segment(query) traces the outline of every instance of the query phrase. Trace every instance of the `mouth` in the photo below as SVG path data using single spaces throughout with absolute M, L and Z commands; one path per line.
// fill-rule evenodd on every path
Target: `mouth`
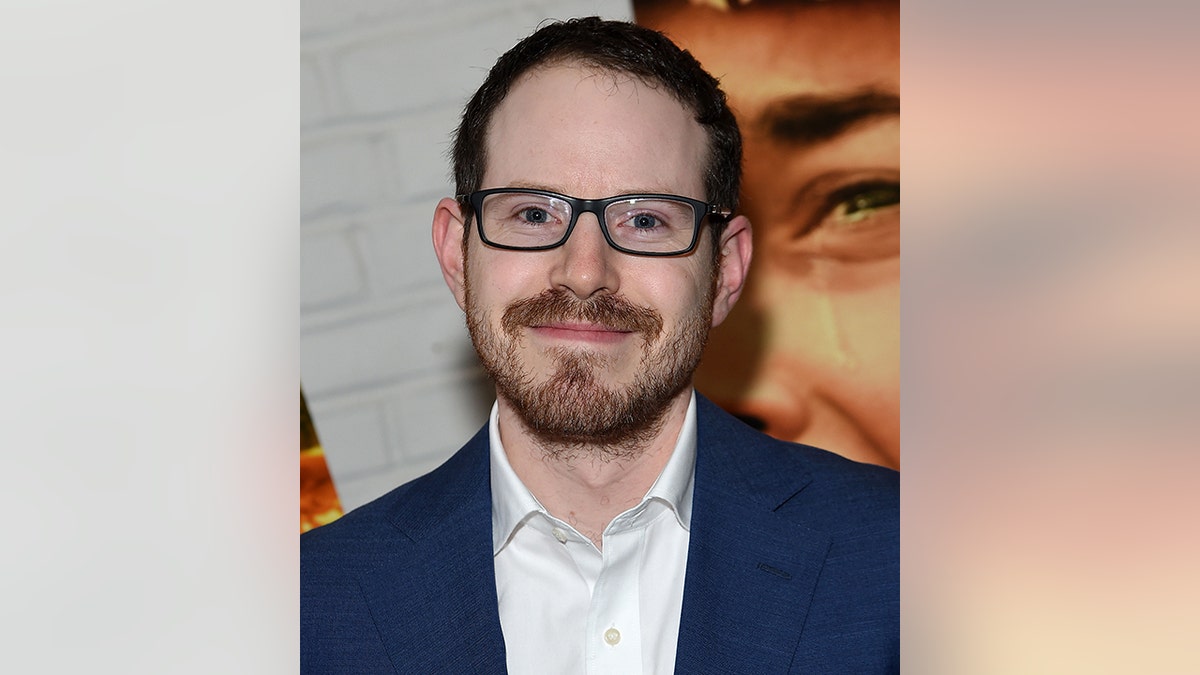
M 551 322 L 532 325 L 528 327 L 535 336 L 556 340 L 578 341 L 601 344 L 615 344 L 623 341 L 635 331 L 617 328 L 598 323 L 584 322 Z

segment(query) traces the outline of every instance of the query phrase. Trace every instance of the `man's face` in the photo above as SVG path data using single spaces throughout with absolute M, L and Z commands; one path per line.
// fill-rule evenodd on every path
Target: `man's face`
M 546 251 L 507 251 L 484 246 L 475 230 L 468 236 L 462 298 L 474 344 L 489 374 L 495 379 L 502 404 L 512 406 L 533 436 L 555 444 L 601 443 L 609 446 L 646 440 L 670 404 L 685 393 L 713 322 L 723 318 L 727 307 L 721 303 L 714 317 L 714 293 L 724 297 L 711 256 L 711 234 L 704 235 L 691 255 L 661 258 L 634 256 L 610 248 L 593 214 L 584 213 L 564 246 Z M 598 198 L 630 193 L 666 193 L 704 199 L 701 175 L 708 139 L 690 114 L 670 96 L 621 75 L 566 64 L 536 69 L 518 80 L 494 115 L 489 131 L 483 188 L 506 187 L 538 188 L 582 198 Z
M 755 8 L 727 13 L 698 8 L 638 14 L 639 22 L 667 33 L 720 79 L 745 135 L 745 156 L 742 210 L 754 224 L 757 254 L 742 303 L 723 329 L 716 331 L 696 377 L 697 387 L 730 410 L 760 423 L 771 435 L 817 445 L 863 461 L 899 467 L 899 11 L 897 5 L 836 3 L 780 8 Z

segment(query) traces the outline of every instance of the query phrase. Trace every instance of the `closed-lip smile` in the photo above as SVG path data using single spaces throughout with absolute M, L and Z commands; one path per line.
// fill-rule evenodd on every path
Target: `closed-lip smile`
M 602 324 L 590 322 L 574 322 L 564 321 L 539 324 L 530 327 L 533 333 L 537 335 L 556 339 L 579 340 L 591 342 L 610 343 L 621 341 L 633 331 L 616 328 Z

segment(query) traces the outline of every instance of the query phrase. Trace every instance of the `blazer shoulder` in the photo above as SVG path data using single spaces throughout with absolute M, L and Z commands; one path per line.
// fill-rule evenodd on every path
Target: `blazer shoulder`
M 343 555 L 372 547 L 399 536 L 409 539 L 417 539 L 453 520 L 454 515 L 490 498 L 487 436 L 485 427 L 462 448 L 436 469 L 402 485 L 324 525 L 301 535 L 301 560 L 330 553 Z
M 845 491 L 860 498 L 876 498 L 898 505 L 900 484 L 898 471 L 887 467 L 855 461 L 830 451 L 807 445 L 787 442 L 770 439 L 777 447 L 777 452 L 799 456 L 812 474 L 819 482 L 818 488 L 831 491 Z
M 898 524 L 899 510 L 899 473 L 891 468 L 857 462 L 821 448 L 779 440 L 751 428 L 706 399 L 698 397 L 701 402 L 699 421 L 699 435 L 707 456 L 705 461 L 714 466 L 716 472 L 728 478 L 734 476 L 754 494 L 764 496 L 772 502 L 771 507 L 778 511 L 787 511 L 803 504 L 809 517 L 822 513 L 853 519 L 864 518 Z
M 503 669 L 503 644 L 496 609 L 496 592 L 491 573 L 490 485 L 486 434 L 481 433 L 437 469 L 401 486 L 326 525 L 301 535 L 300 602 L 301 664 L 303 672 L 355 673 L 396 672 L 495 672 Z M 475 630 L 462 631 L 463 623 Z

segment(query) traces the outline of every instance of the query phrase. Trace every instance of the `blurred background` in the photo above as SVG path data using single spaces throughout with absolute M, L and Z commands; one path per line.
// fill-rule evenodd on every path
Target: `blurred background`
M 1200 400 L 1200 231 L 1191 201 L 1200 136 L 1193 121 L 1200 109 L 1195 42 L 1188 36 L 1197 19 L 1195 6 L 1166 2 L 1134 3 L 1022 2 L 971 4 L 905 3 L 902 62 L 906 106 L 902 137 L 909 198 L 903 237 L 902 379 L 904 664 L 913 673 L 1200 673 L 1198 552 Z

